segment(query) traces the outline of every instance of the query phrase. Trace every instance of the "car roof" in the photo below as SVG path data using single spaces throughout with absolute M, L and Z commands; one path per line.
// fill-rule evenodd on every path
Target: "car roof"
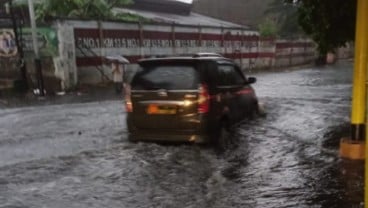
M 233 63 L 233 60 L 220 56 L 198 56 L 200 57 L 194 56 L 171 56 L 169 57 L 158 57 L 140 59 L 138 62 L 139 64 L 154 63 L 176 62 L 185 63 L 192 63 L 205 60 L 212 60 L 218 62 L 224 62 Z

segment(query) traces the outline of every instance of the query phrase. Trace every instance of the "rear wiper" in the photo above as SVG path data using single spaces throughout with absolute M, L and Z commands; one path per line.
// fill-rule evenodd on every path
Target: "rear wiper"
M 168 90 L 170 87 L 164 84 L 160 84 L 158 85 L 149 85 L 144 89 L 151 90 Z
M 162 88 L 160 87 L 154 86 L 150 86 L 145 89 L 150 90 L 158 90 Z
M 148 86 L 144 88 L 147 90 L 159 90 L 163 88 L 156 86 L 155 86 Z

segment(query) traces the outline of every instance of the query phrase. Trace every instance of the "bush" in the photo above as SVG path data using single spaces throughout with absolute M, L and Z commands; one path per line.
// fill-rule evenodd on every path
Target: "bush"
M 266 20 L 262 22 L 262 23 L 258 25 L 258 29 L 261 37 L 268 37 L 266 38 L 276 37 L 278 32 L 277 26 L 275 22 L 270 19 L 266 19 Z

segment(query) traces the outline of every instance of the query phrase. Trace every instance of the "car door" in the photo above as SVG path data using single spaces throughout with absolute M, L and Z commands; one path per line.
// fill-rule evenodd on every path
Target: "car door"
M 218 63 L 218 75 L 219 79 L 217 85 L 218 92 L 220 93 L 224 108 L 223 109 L 226 114 L 232 123 L 237 122 L 241 120 L 251 111 L 252 105 L 252 93 L 254 93 L 253 89 L 248 85 L 246 84 L 246 80 L 241 71 L 239 67 L 233 63 Z
M 213 113 L 216 118 L 215 120 L 218 120 L 223 118 L 224 117 L 228 117 L 229 119 L 230 109 L 230 105 L 229 100 L 230 102 L 231 96 L 232 88 L 229 75 L 229 70 L 232 66 L 232 63 L 228 61 L 217 61 L 215 65 L 216 66 L 211 70 L 212 72 L 211 80 L 213 84 L 211 92 L 212 92 L 211 97 L 213 98 L 211 104 L 211 108 L 213 111 Z

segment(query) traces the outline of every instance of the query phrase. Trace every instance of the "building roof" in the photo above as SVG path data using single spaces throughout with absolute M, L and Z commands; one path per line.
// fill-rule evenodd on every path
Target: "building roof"
M 240 28 L 249 29 L 249 27 L 229 22 L 213 18 L 196 13 L 192 12 L 187 15 L 183 15 L 168 13 L 152 11 L 142 10 L 130 8 L 115 8 L 115 12 L 129 13 L 138 15 L 156 22 L 165 23 L 187 25 L 197 25 L 206 26 L 221 27 L 225 27 Z
M 190 4 L 194 3 L 193 2 L 193 0 L 170 0 L 173 1 L 185 3 Z
M 190 13 L 192 9 L 192 1 L 188 0 L 133 0 L 133 4 L 128 6 L 128 8 L 143 10 L 159 12 L 177 14 L 186 15 L 190 14 Z

